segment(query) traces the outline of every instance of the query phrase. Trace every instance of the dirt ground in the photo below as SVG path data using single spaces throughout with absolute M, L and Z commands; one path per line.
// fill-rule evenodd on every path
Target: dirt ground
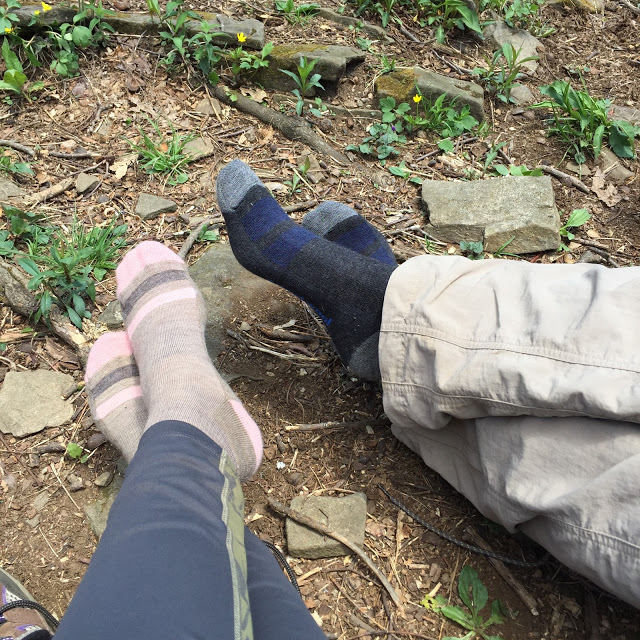
M 240 375 L 232 385 L 263 431 L 267 455 L 257 476 L 245 485 L 247 524 L 257 535 L 286 549 L 283 520 L 266 506 L 269 495 L 285 503 L 298 494 L 342 495 L 359 490 L 367 495 L 369 515 L 364 549 L 408 601 L 400 614 L 362 563 L 353 557 L 314 561 L 291 559 L 308 608 L 321 620 L 325 633 L 344 640 L 375 629 L 379 637 L 438 638 L 463 635 L 461 629 L 418 604 L 432 590 L 458 604 L 457 577 L 465 563 L 475 567 L 493 599 L 499 598 L 513 614 L 505 623 L 490 630 L 505 639 L 637 639 L 640 614 L 552 560 L 536 569 L 511 568 L 513 574 L 537 600 L 539 615 L 533 616 L 485 558 L 441 539 L 398 510 L 376 486 L 380 483 L 431 524 L 461 539 L 471 527 L 495 550 L 523 559 L 536 559 L 541 550 L 514 538 L 488 520 L 393 437 L 383 418 L 380 389 L 351 378 L 338 360 L 325 333 L 299 301 L 291 298 L 291 314 L 274 317 L 262 308 L 239 309 L 230 329 L 261 338 L 258 324 L 274 327 L 295 318 L 297 328 L 316 337 L 295 362 L 250 349 L 248 342 L 230 337 L 217 364 L 223 372 Z M 117 36 L 105 51 L 82 59 L 80 76 L 67 80 L 45 75 L 47 88 L 34 102 L 0 106 L 0 136 L 44 149 L 34 168 L 37 176 L 20 180 L 33 193 L 83 170 L 102 175 L 101 187 L 83 199 L 72 190 L 38 208 L 54 222 L 70 224 L 75 216 L 90 227 L 116 218 L 128 224 L 127 243 L 154 238 L 177 251 L 201 216 L 218 214 L 212 181 L 220 167 L 235 157 L 250 162 L 284 206 L 308 200 L 339 200 L 354 206 L 371 222 L 386 233 L 399 260 L 425 252 L 420 232 L 402 230 L 424 222 L 417 188 L 365 159 L 366 171 L 338 170 L 328 159 L 323 183 L 304 183 L 297 194 L 277 186 L 290 178 L 305 148 L 250 117 L 225 106 L 219 119 L 193 110 L 206 93 L 183 77 L 168 77 L 160 66 L 154 39 Z M 97 448 L 86 464 L 78 464 L 60 452 L 33 454 L 45 443 L 85 443 L 95 431 L 84 392 L 72 396 L 76 410 L 70 423 L 20 440 L 5 435 L 0 442 L 0 563 L 26 584 L 36 598 L 57 616 L 62 616 L 97 545 L 82 508 L 100 495 L 92 481 L 103 471 L 114 471 L 120 454 L 107 443 Z M 545 40 L 537 75 L 525 82 L 531 88 L 569 76 L 577 66 L 589 66 L 583 80 L 591 93 L 628 106 L 640 106 L 640 47 L 637 22 L 628 10 L 610 1 L 602 14 L 584 14 L 568 8 L 545 8 L 546 16 L 557 32 Z M 565 216 L 573 209 L 586 207 L 593 216 L 566 253 L 527 256 L 530 261 L 576 261 L 590 242 L 621 266 L 636 264 L 640 255 L 639 188 L 637 179 L 616 188 L 616 204 L 610 207 L 594 193 L 586 194 L 554 180 L 555 200 Z M 131 152 L 124 139 L 137 136 L 136 124 L 148 128 L 147 117 L 169 121 L 180 131 L 198 133 L 213 143 L 215 154 L 190 166 L 188 183 L 171 188 L 131 166 L 122 180 L 109 171 L 114 159 Z M 504 149 L 516 164 L 565 166 L 565 149 L 558 141 L 546 138 L 542 111 L 515 108 L 486 100 L 492 140 L 509 142 Z M 468 69 L 481 64 L 486 50 L 471 37 L 453 37 L 446 46 L 418 45 L 390 26 L 393 43 L 376 47 L 405 66 L 418 65 L 457 77 L 441 58 Z M 13 338 L 0 358 L 0 381 L 8 369 L 55 369 L 82 379 L 83 369 L 70 349 L 40 326 L 36 332 Z M 354 44 L 354 33 L 317 18 L 301 29 L 277 16 L 269 3 L 194 6 L 239 17 L 258 17 L 266 23 L 266 40 Z M 352 107 L 371 104 L 377 59 L 368 53 L 366 62 L 349 75 L 325 101 Z M 415 168 L 432 179 L 458 179 L 488 147 L 477 142 L 450 159 L 416 161 Z M 350 116 L 332 119 L 325 137 L 337 149 L 361 141 L 370 122 Z M 178 212 L 145 223 L 133 214 L 139 192 L 162 194 L 178 202 Z M 85 332 L 97 336 L 96 316 L 116 295 L 113 275 L 98 286 L 97 306 Z M 399 156 L 409 164 L 435 148 L 436 138 L 410 139 Z M 20 332 L 29 322 L 0 304 L 0 332 Z M 94 151 L 102 161 L 55 159 L 47 151 L 81 149 Z M 332 421 L 356 422 L 356 426 L 301 431 L 288 428 Z M 69 473 L 81 475 L 87 488 L 69 495 L 66 490 Z M 197 243 L 187 259 L 192 263 L 207 247 Z M 455 245 L 435 247 L 444 253 L 459 251 Z

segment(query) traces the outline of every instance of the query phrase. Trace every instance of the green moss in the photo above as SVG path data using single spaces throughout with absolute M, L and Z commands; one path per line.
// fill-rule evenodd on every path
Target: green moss
M 378 77 L 375 84 L 376 92 L 379 98 L 389 96 L 394 98 L 397 103 L 408 102 L 416 92 L 415 90 L 416 78 L 413 67 L 392 72 Z

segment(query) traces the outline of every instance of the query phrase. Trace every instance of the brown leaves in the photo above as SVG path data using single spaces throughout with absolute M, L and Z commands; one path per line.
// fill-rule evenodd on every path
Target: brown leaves
M 601 169 L 597 168 L 595 171 L 592 182 L 591 190 L 595 193 L 599 200 L 609 207 L 613 207 L 621 201 L 623 196 L 619 193 L 618 188 L 614 185 L 606 182 L 605 175 Z

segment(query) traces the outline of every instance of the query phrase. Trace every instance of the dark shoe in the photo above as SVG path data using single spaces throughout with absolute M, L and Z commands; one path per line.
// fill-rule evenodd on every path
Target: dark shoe
M 50 640 L 54 631 L 58 624 L 57 620 L 41 605 L 35 602 L 27 590 L 18 581 L 0 567 L 0 640 Z

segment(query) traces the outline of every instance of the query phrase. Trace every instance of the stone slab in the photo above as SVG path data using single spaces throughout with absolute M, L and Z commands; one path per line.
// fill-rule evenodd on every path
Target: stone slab
M 514 47 L 516 51 L 520 50 L 519 59 L 522 59 L 533 56 L 539 56 L 538 49 L 545 47 L 541 42 L 527 31 L 510 27 L 502 19 L 497 19 L 487 26 L 483 29 L 483 34 L 487 40 L 496 50 L 501 48 L 505 44 L 509 43 Z M 523 67 L 532 73 L 538 68 L 538 60 L 532 60 L 527 62 L 523 63 Z
M 18 198 L 23 197 L 28 194 L 23 188 L 17 185 L 12 181 L 4 177 L 0 176 L 0 202 L 7 202 L 8 204 L 10 198 Z
M 119 465 L 119 471 L 114 476 L 112 481 L 106 487 L 99 489 L 99 497 L 94 501 L 85 506 L 84 510 L 92 530 L 97 539 L 100 539 L 106 527 L 110 510 L 122 486 L 124 478 L 121 465 Z
M 69 420 L 73 413 L 73 406 L 62 397 L 77 386 L 73 377 L 67 374 L 45 370 L 36 370 L 32 371 L 10 371 L 6 373 L 0 392 L 0 431 L 20 438 L 40 431 L 46 427 L 60 426 Z
M 371 24 L 363 21 L 359 18 L 348 16 L 326 8 L 321 7 L 318 11 L 316 15 L 343 27 L 358 27 L 362 33 L 386 43 L 394 42 L 386 33 L 385 29 L 380 26 Z
M 462 241 L 482 241 L 487 252 L 495 252 L 511 239 L 506 249 L 509 253 L 522 254 L 558 249 L 560 242 L 560 220 L 554 197 L 551 178 L 547 176 L 536 177 L 530 176 L 523 177 L 508 176 L 493 179 L 470 182 L 453 182 L 424 180 L 422 188 L 422 201 L 426 208 L 429 221 L 425 229 L 439 240 L 457 244 Z
M 367 508 L 367 499 L 364 493 L 356 493 L 343 497 L 315 496 L 293 498 L 291 502 L 291 508 L 304 514 L 320 522 L 359 546 L 363 546 L 365 531 Z M 288 554 L 295 557 L 313 558 L 311 559 L 349 555 L 352 551 L 334 539 L 317 532 L 288 518 L 286 522 L 287 548 Z
M 213 143 L 209 140 L 201 137 L 198 137 L 189 141 L 184 145 L 183 152 L 185 155 L 190 156 L 195 160 L 204 156 L 209 156 L 213 154 L 215 150 Z
M 613 120 L 624 120 L 636 126 L 640 127 L 640 108 L 626 106 L 612 105 L 609 110 L 608 115 Z
M 205 337 L 210 356 L 213 360 L 222 352 L 228 329 L 235 318 L 247 318 L 254 312 L 264 317 L 265 313 L 278 317 L 285 321 L 294 316 L 297 309 L 295 303 L 287 301 L 281 288 L 252 274 L 240 265 L 233 254 L 230 245 L 217 242 L 190 268 L 190 274 L 203 296 L 207 310 L 207 323 L 205 331 Z
M 378 77 L 375 82 L 376 98 L 380 99 L 389 96 L 394 98 L 398 104 L 404 102 L 411 103 L 413 96 L 417 94 L 416 85 L 421 93 L 429 102 L 433 102 L 444 93 L 451 102 L 455 100 L 454 107 L 469 106 L 471 115 L 481 122 L 484 118 L 484 91 L 478 84 L 452 78 L 418 67 L 414 67 L 391 72 Z
M 80 173 L 76 179 L 76 192 L 81 195 L 87 192 L 92 191 L 99 185 L 101 181 L 99 177 L 97 176 L 84 173 Z
M 143 220 L 148 220 L 153 219 L 164 213 L 170 213 L 176 211 L 177 205 L 174 201 L 150 194 L 146 193 L 140 193 L 136 206 L 135 213 L 140 216 Z

